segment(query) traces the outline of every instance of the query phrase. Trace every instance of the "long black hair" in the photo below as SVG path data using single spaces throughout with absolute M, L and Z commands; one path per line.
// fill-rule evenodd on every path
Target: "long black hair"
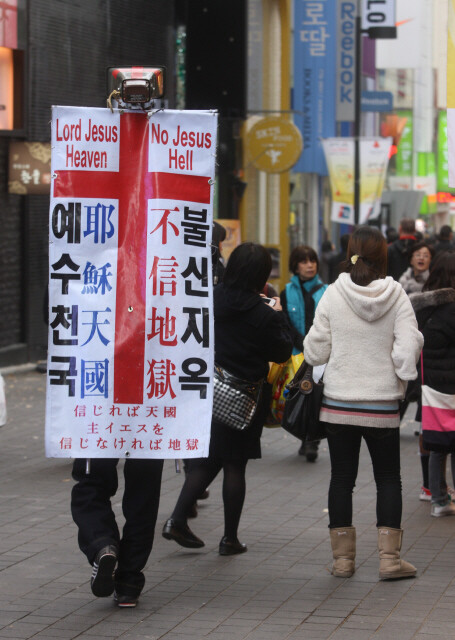
M 267 249 L 261 245 L 250 242 L 245 242 L 234 249 L 229 258 L 224 275 L 223 281 L 226 286 L 256 292 L 261 292 L 265 285 L 272 269 L 272 261 L 271 256 Z

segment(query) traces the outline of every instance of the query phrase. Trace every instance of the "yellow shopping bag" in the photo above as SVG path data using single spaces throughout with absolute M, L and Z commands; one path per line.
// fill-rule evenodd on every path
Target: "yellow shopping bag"
M 292 355 L 288 361 L 282 364 L 272 363 L 268 374 L 267 382 L 272 385 L 272 395 L 269 415 L 266 422 L 267 426 L 279 426 L 283 417 L 284 405 L 285 400 L 283 394 L 286 385 L 294 378 L 295 374 L 301 365 L 304 359 L 303 353 Z

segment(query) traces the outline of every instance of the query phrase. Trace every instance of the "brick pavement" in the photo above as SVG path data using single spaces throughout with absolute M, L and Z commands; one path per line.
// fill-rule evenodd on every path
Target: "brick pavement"
M 419 568 L 417 579 L 386 583 L 378 581 L 375 518 L 375 487 L 365 447 L 354 500 L 355 522 L 358 535 L 357 572 L 350 580 L 336 579 L 329 574 L 330 554 L 326 509 L 329 468 L 328 452 L 324 446 L 317 464 L 308 464 L 297 455 L 298 443 L 280 429 L 266 430 L 263 440 L 263 460 L 250 462 L 247 471 L 247 495 L 239 538 L 249 546 L 247 555 L 221 558 L 217 552 L 223 523 L 220 479 L 215 480 L 208 501 L 200 502 L 199 517 L 190 524 L 206 543 L 204 549 L 191 552 L 161 538 L 160 531 L 175 502 L 182 482 L 171 461 L 166 461 L 155 547 L 146 570 L 146 585 L 136 610 L 117 610 L 110 599 L 94 599 L 89 587 L 90 567 L 77 547 L 76 530 L 68 510 L 71 485 L 71 461 L 44 458 L 43 447 L 45 376 L 28 371 L 6 374 L 9 421 L 0 431 L 0 639 L 84 639 L 103 638 L 129 640 L 189 640 L 194 639 L 231 640 L 367 640 L 455 638 L 455 518 L 430 518 L 428 503 L 419 502 L 420 470 L 411 406 L 402 430 L 404 556 Z M 115 510 L 120 513 L 120 492 L 115 501 Z

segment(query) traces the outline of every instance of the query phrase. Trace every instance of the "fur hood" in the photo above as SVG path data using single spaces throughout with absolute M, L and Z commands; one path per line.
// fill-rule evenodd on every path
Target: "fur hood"
M 378 279 L 373 281 L 367 286 L 360 286 L 352 282 L 350 274 L 346 273 L 341 273 L 335 283 L 331 286 L 335 287 L 355 314 L 369 322 L 377 320 L 386 314 L 397 301 L 399 297 L 403 292 L 402 286 L 389 276 L 383 279 Z
M 412 293 L 409 297 L 415 312 L 417 312 L 427 307 L 435 307 L 455 302 L 455 289 L 451 288 L 443 288 L 435 290 L 418 293 Z

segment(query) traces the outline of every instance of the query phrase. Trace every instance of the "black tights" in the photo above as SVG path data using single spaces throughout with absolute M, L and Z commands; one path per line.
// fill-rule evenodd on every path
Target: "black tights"
M 187 521 L 187 515 L 194 503 L 215 478 L 222 468 L 224 473 L 222 495 L 223 495 L 225 527 L 224 534 L 229 540 L 236 540 L 239 523 L 244 502 L 246 488 L 245 473 L 247 461 L 228 461 L 216 458 L 190 460 L 185 481 L 171 517 L 177 524 L 185 525 Z

